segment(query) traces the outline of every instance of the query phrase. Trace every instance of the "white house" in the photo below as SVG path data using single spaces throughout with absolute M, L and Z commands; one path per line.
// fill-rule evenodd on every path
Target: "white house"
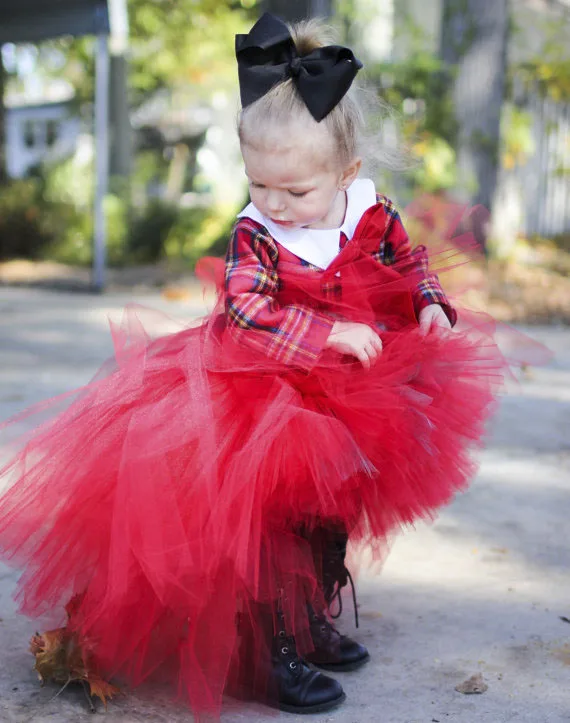
M 81 121 L 72 105 L 69 101 L 36 104 L 8 105 L 6 112 L 6 152 L 7 170 L 10 177 L 17 178 L 25 176 L 29 169 L 42 162 L 62 159 L 74 153 L 81 130 Z

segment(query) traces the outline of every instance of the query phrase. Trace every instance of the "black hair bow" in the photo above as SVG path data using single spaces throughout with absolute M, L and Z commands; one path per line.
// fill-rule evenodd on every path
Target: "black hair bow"
M 274 15 L 265 12 L 247 35 L 236 35 L 236 51 L 242 108 L 246 107 L 262 97 L 278 83 L 291 78 L 312 116 L 319 122 L 326 117 L 345 95 L 362 65 L 349 48 L 338 46 L 327 46 L 318 48 L 303 57 L 299 56 L 287 25 Z

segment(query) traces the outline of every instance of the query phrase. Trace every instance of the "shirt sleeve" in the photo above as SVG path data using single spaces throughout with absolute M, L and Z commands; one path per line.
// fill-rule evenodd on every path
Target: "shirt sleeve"
M 391 201 L 383 196 L 378 196 L 378 202 L 384 205 L 387 217 L 387 224 L 377 256 L 381 262 L 387 265 L 397 264 L 400 272 L 404 275 L 408 274 L 417 276 L 418 282 L 412 291 L 414 306 L 417 316 L 423 308 L 432 304 L 438 304 L 442 307 L 452 326 L 457 322 L 457 313 L 450 303 L 442 288 L 437 275 L 429 271 L 428 253 L 426 247 L 421 245 L 412 249 L 410 241 L 399 214 Z
M 279 288 L 279 279 L 277 269 L 278 249 L 276 243 L 263 227 L 248 219 L 241 219 L 234 228 L 226 257 L 225 278 L 227 327 L 233 338 L 240 343 L 262 352 L 276 361 L 310 371 L 319 358 L 334 323 L 333 319 L 306 306 L 295 304 L 281 306 L 276 300 L 275 296 Z

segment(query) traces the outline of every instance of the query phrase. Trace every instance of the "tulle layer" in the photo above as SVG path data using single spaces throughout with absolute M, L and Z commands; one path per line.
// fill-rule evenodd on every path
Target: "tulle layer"
M 23 613 L 36 616 L 60 610 L 76 595 L 70 622 L 101 674 L 123 676 L 134 684 L 167 669 L 196 714 L 218 713 L 227 684 L 253 677 L 270 695 L 269 642 L 276 602 L 284 614 L 288 631 L 296 635 L 301 654 L 311 649 L 306 603 L 323 608 L 309 537 L 317 527 L 347 530 L 352 540 L 381 546 L 391 532 L 420 518 L 430 518 L 473 474 L 472 449 L 480 442 L 501 381 L 505 362 L 489 335 L 473 325 L 459 333 L 420 335 L 410 296 L 410 275 L 382 268 L 366 254 L 364 233 L 361 245 L 351 243 L 324 277 L 317 280 L 298 269 L 282 269 L 281 303 L 305 303 L 338 317 L 377 325 L 385 350 L 369 372 L 347 357 L 325 351 L 310 372 L 285 365 L 237 342 L 225 325 L 223 293 L 217 310 L 201 325 L 154 339 L 146 332 L 139 309 L 127 309 L 122 325 L 113 329 L 116 353 L 91 383 L 74 394 L 25 412 L 17 421 L 30 424 L 43 419 L 0 473 L 9 486 L 0 502 L 0 546 L 3 556 L 24 569 L 17 592 Z M 337 282 L 340 274 L 342 295 L 322 297 L 323 282 Z
M 254 605 L 270 605 L 289 585 L 288 622 L 303 640 L 303 604 L 318 597 L 316 576 L 304 531 L 329 522 L 346 528 L 354 540 L 381 541 L 396 527 L 430 515 L 466 483 L 473 471 L 469 450 L 479 441 L 501 375 L 491 352 L 462 335 L 421 337 L 417 329 L 384 335 L 384 353 L 369 373 L 347 359 L 317 368 L 311 375 L 287 369 L 280 374 L 227 368 L 233 345 L 231 339 L 214 339 L 206 326 L 152 341 L 131 336 L 141 328 L 134 310 L 126 314 L 123 335 L 115 331 L 119 352 L 115 369 L 82 390 L 62 415 L 40 427 L 3 473 L 16 481 L 0 501 L 0 542 L 3 551 L 25 570 L 18 589 L 23 612 L 35 616 L 63 606 L 77 593 L 83 596 L 72 621 L 105 673 L 124 674 L 136 684 L 176 656 L 179 682 L 197 710 L 216 710 L 226 681 L 226 671 L 237 640 L 235 614 Z M 208 369 L 204 361 L 215 356 L 214 343 L 224 357 L 224 371 Z M 239 367 L 242 351 L 236 348 Z

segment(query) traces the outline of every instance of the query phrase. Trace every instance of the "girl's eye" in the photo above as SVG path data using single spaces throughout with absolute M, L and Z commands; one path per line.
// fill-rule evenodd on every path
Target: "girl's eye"
M 307 195 L 308 193 L 308 191 L 302 192 L 297 192 L 289 191 L 290 194 L 295 197 L 302 197 Z

